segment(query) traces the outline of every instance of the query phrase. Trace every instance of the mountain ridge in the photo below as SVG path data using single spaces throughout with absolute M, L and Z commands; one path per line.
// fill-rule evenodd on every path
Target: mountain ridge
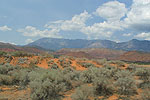
M 26 45 L 29 46 L 37 46 L 41 47 L 45 49 L 58 50 L 65 48 L 81 48 L 79 49 L 86 48 L 104 48 L 118 50 L 133 51 L 137 51 L 150 52 L 150 41 L 146 40 L 141 40 L 133 39 L 129 41 L 125 42 L 119 42 L 119 43 L 109 40 L 99 40 L 101 39 L 94 40 L 78 39 L 69 39 L 53 38 L 42 38 L 40 39 L 35 41 L 29 44 Z

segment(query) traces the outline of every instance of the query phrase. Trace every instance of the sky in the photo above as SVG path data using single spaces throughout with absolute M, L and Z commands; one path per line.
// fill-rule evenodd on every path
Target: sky
M 0 0 L 0 41 L 3 42 L 15 44 L 19 45 L 23 45 L 27 44 L 44 37 L 56 38 L 75 39 L 99 39 L 103 40 L 105 39 L 114 41 L 119 42 L 128 41 L 132 39 L 150 40 L 150 0 Z

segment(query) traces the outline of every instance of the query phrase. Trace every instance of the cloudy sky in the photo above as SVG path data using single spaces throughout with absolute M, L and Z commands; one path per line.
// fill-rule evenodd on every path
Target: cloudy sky
M 119 42 L 126 41 L 133 39 L 150 40 L 150 0 L 0 0 L 0 41 L 5 42 L 17 44 L 21 45 L 29 43 L 43 37 L 61 38 L 74 39 L 106 39 L 115 41 Z

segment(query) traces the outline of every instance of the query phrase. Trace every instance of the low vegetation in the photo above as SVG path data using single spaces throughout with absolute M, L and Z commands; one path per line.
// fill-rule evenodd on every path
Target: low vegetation
M 16 65 L 14 66 L 8 63 L 1 64 L 0 67 L 0 86 L 19 86 L 20 88 L 18 89 L 25 89 L 30 88 L 31 93 L 30 94 L 30 98 L 33 100 L 61 100 L 67 97 L 66 94 L 70 93 L 69 94 L 69 95 L 72 100 L 106 100 L 110 97 L 117 94 L 118 98 L 119 100 L 119 98 L 123 100 L 133 100 L 130 98 L 137 98 L 138 96 L 141 97 L 136 100 L 149 100 L 150 98 L 150 92 L 149 94 L 150 86 L 150 68 L 148 67 L 142 67 L 138 66 L 135 64 L 131 64 L 127 66 L 125 62 L 119 61 L 107 61 L 106 59 L 100 60 L 93 60 L 89 63 L 88 59 L 83 59 L 78 60 L 77 64 L 81 65 L 81 68 L 86 68 L 83 70 L 77 70 L 73 67 L 72 66 L 72 59 L 74 62 L 76 58 L 63 57 L 59 58 L 53 58 L 49 59 L 40 57 L 37 58 L 39 59 L 43 58 L 40 62 L 40 60 L 33 60 L 29 63 L 29 55 L 21 55 L 17 53 L 17 54 L 14 55 L 18 57 L 23 56 L 23 58 L 18 58 L 17 64 L 18 62 L 20 65 Z M 41 68 L 36 65 L 39 63 L 44 59 L 47 59 L 48 69 Z M 28 63 L 28 67 L 22 67 L 21 65 L 23 64 L 27 64 Z M 94 64 L 96 63 L 97 64 L 102 66 L 103 67 L 98 67 Z M 143 92 L 141 93 L 138 92 L 139 88 Z M 4 56 L 3 51 L 0 55 Z M 0 94 L 2 92 L 1 88 L 0 90 Z M 61 66 L 63 69 L 58 68 Z M 99 99 L 99 97 L 102 97 L 102 99 Z

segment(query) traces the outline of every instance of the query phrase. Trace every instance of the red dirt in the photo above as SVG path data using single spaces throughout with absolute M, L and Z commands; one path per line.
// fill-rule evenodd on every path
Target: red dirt
M 1 86 L 0 88 L 2 91 L 0 93 L 0 100 L 31 100 L 30 97 L 30 89 L 29 88 L 21 90 L 17 89 L 20 87 L 14 86 L 10 86 L 12 87 L 6 86 Z

